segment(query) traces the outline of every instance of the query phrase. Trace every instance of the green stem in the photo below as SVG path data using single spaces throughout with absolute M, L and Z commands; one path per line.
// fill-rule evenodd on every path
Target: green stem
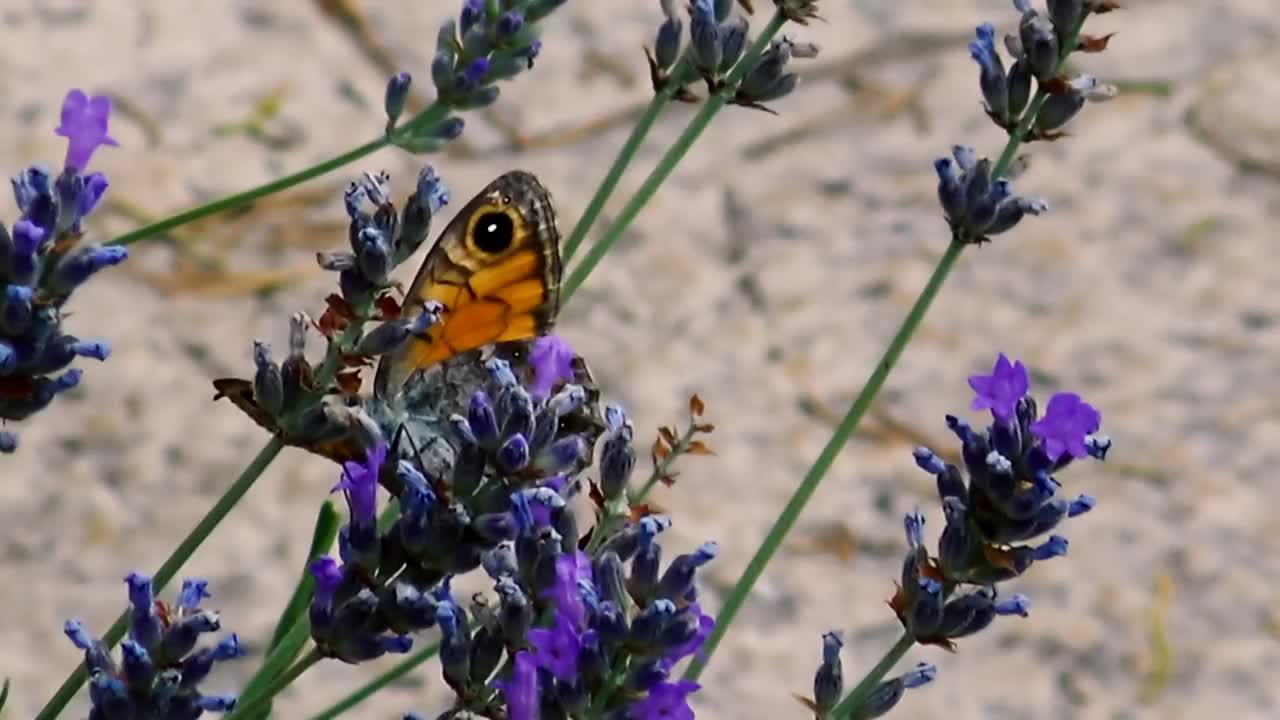
M 238 718 L 252 717 L 266 708 L 273 698 L 308 670 L 324 658 L 318 649 L 314 648 L 286 670 L 279 674 L 273 680 L 263 691 L 238 703 L 231 713 L 225 716 L 223 720 L 234 720 Z M 306 627 L 306 623 L 297 624 Z
M 619 182 L 624 172 L 633 160 L 643 141 L 677 90 L 681 87 L 686 66 L 682 62 L 666 87 L 656 93 L 619 152 L 612 165 L 567 239 L 562 250 L 562 261 L 567 264 L 583 241 Z
M 108 245 L 126 245 L 158 235 L 179 226 L 190 223 L 208 216 L 244 205 L 259 198 L 276 193 L 325 174 L 373 153 L 389 144 L 389 137 L 383 136 L 345 153 L 295 173 L 259 186 L 214 200 L 136 229 L 111 240 Z
M 263 448 L 208 513 L 178 546 L 155 574 L 152 580 L 154 589 L 157 593 L 167 585 L 190 557 L 239 501 L 283 448 L 283 443 L 274 436 Z M 87 679 L 86 672 L 82 662 L 63 683 L 37 716 L 35 720 L 54 720 Z M 124 636 L 129 624 L 129 612 L 125 611 L 103 636 L 103 642 L 110 648 Z
M 832 720 L 842 720 L 853 712 L 861 709 L 871 694 L 879 685 L 888 673 L 916 642 L 911 632 L 904 632 L 897 642 L 847 696 L 830 711 L 826 717 Z
M 594 243 L 581 262 L 576 266 L 562 289 L 561 302 L 566 303 L 582 284 L 595 267 L 618 240 L 665 181 L 712 120 L 728 101 L 731 94 L 748 71 L 754 68 L 758 61 L 786 20 L 781 12 L 776 12 L 768 24 L 725 80 L 723 88 L 706 99 L 686 128 L 660 160 L 655 168 L 599 240 Z
M 268 705 L 255 714 L 249 714 L 248 710 L 240 711 L 241 706 L 251 706 L 256 704 L 258 699 L 291 664 L 310 637 L 310 623 L 308 617 L 304 616 L 299 618 L 290 626 L 270 652 L 262 665 L 245 686 L 233 714 L 245 717 L 265 717 L 268 713 Z M 279 692 L 278 688 L 271 696 Z
M 666 474 L 677 458 L 685 453 L 697 431 L 696 422 L 691 421 L 689 427 L 672 448 L 670 454 L 657 464 L 644 484 L 631 500 L 634 503 L 641 503 L 645 500 L 656 485 Z
M 1040 87 L 1033 97 L 1024 116 L 1011 134 L 1005 147 L 992 169 L 991 175 L 992 179 L 998 179 L 1004 174 L 1015 157 L 1016 153 L 1044 103 L 1048 98 L 1048 93 Z
M 755 584 L 806 506 L 842 448 L 854 432 L 910 340 L 966 245 L 952 240 L 928 281 L 866 383 L 833 433 L 830 439 L 777 519 L 740 578 L 730 592 L 716 620 L 716 624 L 701 653 L 694 658 L 685 674 L 686 679 L 697 680 Z M 1038 89 L 1018 125 L 1011 134 L 992 171 L 992 178 L 999 178 L 1005 173 L 1048 96 L 1044 89 Z M 1059 67 L 1075 46 L 1083 23 L 1083 17 L 1071 33 L 1059 60 Z
M 606 678 L 598 695 L 587 711 L 586 717 L 592 719 L 599 718 L 618 689 L 622 684 L 626 677 L 630 662 L 629 658 L 624 657 L 618 660 L 619 664 Z
M 408 657 L 363 686 L 311 718 L 311 720 L 332 720 L 359 704 L 436 655 L 439 649 L 439 643 L 437 642 Z
M 697 680 L 755 584 L 793 526 L 876 396 L 916 330 L 964 248 L 963 243 L 952 242 L 936 266 L 928 282 L 877 364 L 875 369 L 768 533 L 744 572 L 730 592 L 717 618 L 715 627 L 699 654 L 694 658 L 685 675 L 686 679 Z
M 314 589 L 314 579 L 310 571 L 311 562 L 326 553 L 332 545 L 339 531 L 341 521 L 332 501 L 324 500 L 318 513 L 308 554 L 295 589 L 279 619 L 268 648 L 268 652 L 275 649 L 295 624 L 305 613 L 310 603 Z
M 436 101 L 410 119 L 381 136 L 347 152 L 277 180 L 209 202 L 128 232 L 112 240 L 107 244 L 118 245 L 127 245 L 156 235 L 214 214 L 242 206 L 259 198 L 279 192 L 325 174 L 363 158 L 395 142 L 398 137 L 411 135 L 418 128 L 431 126 L 443 120 L 448 114 L 449 108 Z

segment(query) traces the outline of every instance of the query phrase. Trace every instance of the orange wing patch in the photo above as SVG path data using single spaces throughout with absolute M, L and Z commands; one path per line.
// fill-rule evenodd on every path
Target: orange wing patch
M 384 391 L 393 391 L 416 370 L 489 344 L 531 338 L 549 328 L 557 311 L 560 274 L 559 237 L 549 196 L 533 176 L 516 171 L 498 178 L 459 213 L 433 246 L 409 292 L 409 298 L 440 303 L 443 309 L 436 324 L 380 363 L 378 386 Z M 493 233 L 504 225 L 503 217 L 508 218 L 502 239 Z M 475 233 L 490 232 L 482 238 Z
M 493 265 L 477 271 L 471 275 L 467 283 L 476 296 L 481 297 L 494 296 L 496 292 L 513 283 L 527 279 L 536 279 L 540 285 L 545 285 L 541 277 L 542 256 L 532 248 L 516 252 Z

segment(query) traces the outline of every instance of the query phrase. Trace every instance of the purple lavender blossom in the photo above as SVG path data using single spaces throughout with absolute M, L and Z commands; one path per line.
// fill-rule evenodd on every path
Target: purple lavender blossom
M 555 600 L 558 612 L 563 614 L 575 627 L 582 628 L 586 623 L 586 609 L 579 589 L 580 581 L 584 580 L 589 582 L 592 578 L 591 562 L 590 557 L 580 550 L 574 553 L 562 555 L 556 559 L 556 582 L 550 593 Z
M 102 145 L 118 147 L 117 141 L 108 135 L 108 122 L 111 109 L 111 99 L 105 95 L 89 97 L 81 89 L 73 89 L 66 94 L 61 111 L 61 123 L 55 130 L 56 134 L 69 140 L 65 162 L 67 166 L 82 170 L 87 167 L 93 153 Z
M 528 640 L 534 651 L 533 660 L 539 668 L 547 670 L 558 679 L 566 682 L 571 681 L 577 676 L 579 656 L 582 650 L 582 640 L 577 626 L 566 612 L 556 611 L 554 625 L 550 628 L 536 628 L 528 631 Z
M 532 655 L 526 651 L 516 652 L 512 665 L 511 679 L 494 681 L 493 685 L 501 691 L 507 704 L 507 720 L 536 720 L 539 713 L 538 674 L 537 666 Z
M 333 558 L 328 556 L 322 556 L 315 559 L 309 566 L 309 570 L 315 582 L 315 590 L 313 600 L 313 607 L 325 613 L 331 613 L 334 596 L 343 578 L 342 572 L 337 561 Z
M 530 394 L 536 397 L 547 397 L 554 386 L 561 381 L 568 382 L 574 379 L 573 361 L 576 354 L 564 339 L 554 333 L 537 338 L 533 343 L 529 356 L 529 362 L 533 369 L 533 380 L 528 387 Z
M 1005 354 L 1000 352 L 990 375 L 972 375 L 967 381 L 976 394 L 970 408 L 976 410 L 990 409 L 994 418 L 1001 423 L 1009 423 L 1013 417 L 1017 402 L 1028 392 L 1029 382 L 1027 370 L 1021 360 L 1011 363 Z
M 682 611 L 698 617 L 698 628 L 695 634 L 686 642 L 668 650 L 664 657 L 673 663 L 698 652 L 715 627 L 715 618 L 702 612 L 699 603 L 693 602 Z
M 228 635 L 212 646 L 196 648 L 201 636 L 220 630 L 220 620 L 217 613 L 199 608 L 200 600 L 209 597 L 206 580 L 195 578 L 185 580 L 176 602 L 172 606 L 155 600 L 151 578 L 133 572 L 126 578 L 132 619 L 129 635 L 122 643 L 119 660 L 113 657 L 107 644 L 91 635 L 80 620 L 71 619 L 64 624 L 64 633 L 84 653 L 89 679 L 89 695 L 93 708 L 89 717 L 199 717 L 203 711 L 228 712 L 236 706 L 234 695 L 204 695 L 198 688 L 209 675 L 215 664 L 243 656 L 244 652 L 236 635 Z
M 342 480 L 334 486 L 333 491 L 343 490 L 350 508 L 352 522 L 356 524 L 370 524 L 375 521 L 376 511 L 376 494 L 380 469 L 386 459 L 388 448 L 387 443 L 379 443 L 368 450 L 364 464 L 350 461 L 345 462 Z
M 688 696 L 702 687 L 698 683 L 683 680 L 675 683 L 663 682 L 653 687 L 644 698 L 632 704 L 627 717 L 633 720 L 694 720 L 695 715 L 688 703 Z
M 1042 449 L 1051 462 L 1055 462 L 1066 453 L 1078 459 L 1088 456 L 1085 438 L 1099 429 L 1101 421 L 1101 413 L 1074 393 L 1056 393 L 1050 399 L 1043 417 L 1030 425 L 1030 431 L 1040 439 Z

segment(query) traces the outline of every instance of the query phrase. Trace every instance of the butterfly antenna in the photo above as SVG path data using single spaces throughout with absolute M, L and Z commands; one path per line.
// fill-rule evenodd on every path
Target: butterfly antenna
M 407 426 L 402 423 L 397 433 L 398 437 L 402 432 L 404 437 L 408 440 L 409 445 L 415 456 L 421 469 L 425 472 L 427 467 L 421 453 L 421 451 L 417 446 L 412 436 L 407 430 Z
M 389 455 L 396 458 L 399 454 L 399 446 L 402 436 L 407 436 L 406 426 L 402 423 L 398 428 L 391 441 L 389 451 Z

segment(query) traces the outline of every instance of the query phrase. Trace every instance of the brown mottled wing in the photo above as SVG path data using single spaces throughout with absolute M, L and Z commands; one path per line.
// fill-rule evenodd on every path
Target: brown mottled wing
M 220 378 L 214 380 L 213 384 L 216 391 L 214 401 L 225 397 L 261 427 L 274 434 L 279 434 L 279 429 L 275 419 L 271 414 L 259 405 L 254 397 L 252 382 L 243 379 L 233 378 Z
M 382 358 L 374 385 L 379 396 L 397 392 L 412 373 L 463 352 L 494 343 L 525 339 L 544 333 L 553 323 L 558 310 L 561 269 L 558 232 L 550 195 L 532 174 L 515 170 L 496 179 L 462 209 L 431 248 L 407 294 L 403 308 L 412 317 L 420 313 L 422 302 L 433 301 L 443 306 L 439 322 L 398 350 Z M 497 245 L 488 231 L 496 227 L 509 228 L 509 241 Z
M 214 400 L 225 397 L 257 424 L 282 440 L 286 444 L 301 448 L 339 463 L 362 460 L 365 453 L 358 441 L 353 435 L 326 441 L 314 441 L 296 437 L 282 430 L 273 415 L 259 405 L 254 396 L 252 383 L 247 380 L 235 378 L 220 378 L 213 381 L 216 392 Z

